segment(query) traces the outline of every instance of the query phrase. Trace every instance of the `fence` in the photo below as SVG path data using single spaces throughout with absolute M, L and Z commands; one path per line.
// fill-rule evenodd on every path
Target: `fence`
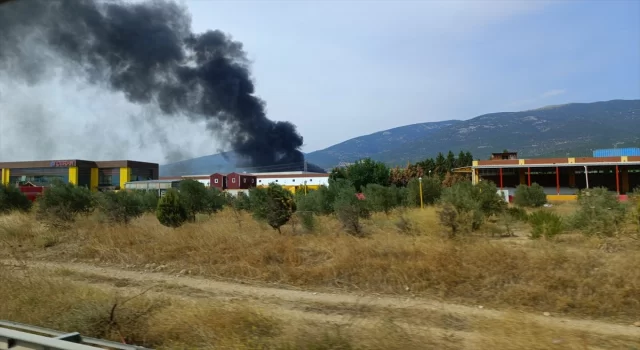
M 0 321 L 0 349 L 23 350 L 101 350 L 105 349 L 122 350 L 153 350 L 147 348 L 81 336 L 78 332 L 67 333 L 40 327 L 7 321 Z

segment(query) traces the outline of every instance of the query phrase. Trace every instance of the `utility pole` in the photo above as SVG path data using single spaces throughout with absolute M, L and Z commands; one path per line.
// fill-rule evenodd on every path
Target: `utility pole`
M 306 172 L 307 172 L 307 162 L 305 158 L 304 163 L 303 171 Z

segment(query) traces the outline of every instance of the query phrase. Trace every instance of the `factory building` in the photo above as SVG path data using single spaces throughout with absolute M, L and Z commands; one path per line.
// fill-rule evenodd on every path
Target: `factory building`
M 126 182 L 141 180 L 158 180 L 159 164 L 127 160 L 105 161 L 74 160 L 23 161 L 19 162 L 0 162 L 1 175 L 0 179 L 2 184 L 13 184 L 18 186 L 26 184 L 33 186 L 49 186 L 53 180 L 57 179 L 80 186 L 85 186 L 94 191 L 117 190 L 123 188 Z
M 193 175 L 177 177 L 163 177 L 160 179 L 167 180 L 192 179 L 202 183 L 208 187 L 214 187 L 226 192 L 233 194 L 242 192 L 247 193 L 250 188 L 259 187 L 266 187 L 271 183 L 275 183 L 294 193 L 299 190 L 303 190 L 306 185 L 306 190 L 311 190 L 316 189 L 323 185 L 328 186 L 329 173 L 320 173 L 300 171 L 293 172 L 279 172 L 257 173 L 250 174 L 233 172 L 228 174 L 216 173 L 209 175 Z
M 477 184 L 480 181 L 492 181 L 502 190 L 507 191 L 509 196 L 513 196 L 518 185 L 529 185 L 536 183 L 542 186 L 547 194 L 548 200 L 575 200 L 579 189 L 599 187 L 604 187 L 620 195 L 622 200 L 635 188 L 640 187 L 640 149 L 626 149 L 626 151 L 606 150 L 596 150 L 593 157 L 542 158 L 536 159 L 519 159 L 515 152 L 503 153 L 494 153 L 490 160 L 476 160 L 470 168 L 458 170 L 464 172 L 471 172 L 473 184 Z
M 257 187 L 266 187 L 271 183 L 275 183 L 294 193 L 297 191 L 306 189 L 309 190 L 313 190 L 318 189 L 321 185 L 328 186 L 329 174 L 327 173 L 319 173 L 299 171 L 297 172 L 282 172 L 260 173 L 253 174 L 257 177 Z

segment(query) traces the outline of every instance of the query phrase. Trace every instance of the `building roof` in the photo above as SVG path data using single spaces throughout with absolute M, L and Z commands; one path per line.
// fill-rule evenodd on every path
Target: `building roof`
M 322 178 L 329 177 L 330 174 L 326 173 L 303 173 L 299 174 L 295 173 L 272 173 L 266 174 L 262 173 L 258 173 L 253 175 L 258 179 L 279 178 Z
M 152 163 L 128 160 L 118 160 L 96 161 L 73 159 L 64 159 L 62 160 L 49 160 L 27 161 L 4 162 L 0 162 L 0 168 L 32 168 L 53 167 L 60 166 L 58 167 L 70 166 L 87 167 L 108 168 L 129 167 L 133 168 L 144 167 L 150 167 L 154 168 L 160 166 L 156 163 Z
M 474 161 L 473 168 L 517 168 L 540 167 L 572 167 L 595 166 L 613 166 L 615 165 L 630 166 L 640 165 L 640 156 L 622 156 L 618 157 L 585 157 L 563 158 L 548 158 L 526 159 L 498 160 L 486 160 Z

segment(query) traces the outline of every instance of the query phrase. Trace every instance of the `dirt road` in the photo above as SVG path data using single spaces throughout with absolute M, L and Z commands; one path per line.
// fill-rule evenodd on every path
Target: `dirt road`
M 156 293 L 162 293 L 183 298 L 205 298 L 248 303 L 291 318 L 298 318 L 338 323 L 369 322 L 376 319 L 393 317 L 406 327 L 415 330 L 425 329 L 441 331 L 471 342 L 477 335 L 469 324 L 484 320 L 499 319 L 513 315 L 510 312 L 434 301 L 411 297 L 397 297 L 304 291 L 217 281 L 181 274 L 169 274 L 160 272 L 134 271 L 112 267 L 102 267 L 81 263 L 69 263 L 30 261 L 5 261 L 1 264 L 26 269 L 38 268 L 57 271 L 55 275 L 70 279 L 117 288 L 133 289 L 150 288 Z M 518 317 L 541 324 L 545 327 L 597 334 L 605 337 L 609 336 L 640 339 L 640 327 L 616 324 L 599 321 L 570 319 L 551 315 L 518 313 Z

